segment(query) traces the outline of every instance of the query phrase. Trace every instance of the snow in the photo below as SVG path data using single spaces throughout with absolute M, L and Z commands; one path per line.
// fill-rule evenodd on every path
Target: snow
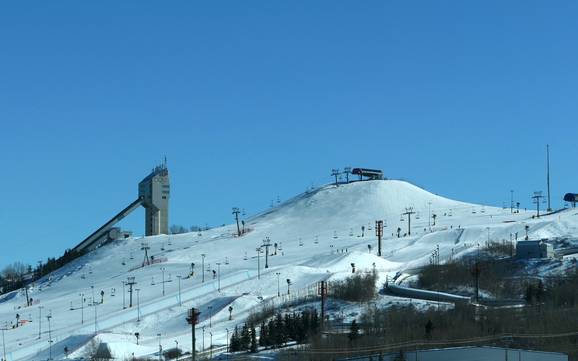
M 50 329 L 53 359 L 64 358 L 64 345 L 70 350 L 69 358 L 81 357 L 85 345 L 94 337 L 107 343 L 116 357 L 151 355 L 158 352 L 159 334 L 163 349 L 173 348 L 177 343 L 185 352 L 191 350 L 190 326 L 185 319 L 188 308 L 195 307 L 201 311 L 200 322 L 197 326 L 197 351 L 202 349 L 202 330 L 204 326 L 205 347 L 225 345 L 227 332 L 232 330 L 265 300 L 275 300 L 278 291 L 287 293 L 287 279 L 291 279 L 290 292 L 295 293 L 325 279 L 341 279 L 351 274 L 351 262 L 359 271 L 376 269 L 381 282 L 399 272 L 407 274 L 413 269 L 427 263 L 432 252 L 438 245 L 442 261 L 470 252 L 489 238 L 493 240 L 509 240 L 517 231 L 519 240 L 525 235 L 524 225 L 529 225 L 530 238 L 550 238 L 577 237 L 578 216 L 573 209 L 532 220 L 531 211 L 511 215 L 510 210 L 455 201 L 428 192 L 407 182 L 392 180 L 356 182 L 339 186 L 329 185 L 300 195 L 245 221 L 251 231 L 241 237 L 235 237 L 236 228 L 233 224 L 203 232 L 129 239 L 106 245 L 79 259 L 37 282 L 29 289 L 36 305 L 27 308 L 23 291 L 0 297 L 0 320 L 14 323 L 16 312 L 29 322 L 5 332 L 7 360 L 35 360 L 48 358 L 49 340 L 47 315 L 51 314 Z M 264 253 L 258 259 L 256 249 L 266 237 L 278 245 L 277 255 L 270 255 L 266 269 Z M 129 275 L 136 279 L 132 308 L 123 308 L 123 285 Z M 383 257 L 377 257 L 377 243 L 374 229 L 376 220 L 385 220 Z M 412 218 L 411 236 L 396 238 L 397 228 L 406 234 L 408 220 L 401 221 L 400 216 L 407 206 L 418 212 Z M 140 267 L 143 260 L 142 241 L 150 244 L 150 254 L 166 262 Z M 408 301 L 381 295 L 378 304 Z M 435 226 L 429 227 L 429 210 L 437 215 Z M 205 255 L 205 281 L 201 277 L 202 253 Z M 41 339 L 38 338 L 40 305 L 42 314 Z M 192 261 L 195 265 L 195 275 L 187 279 Z M 220 268 L 220 279 L 213 279 L 212 271 Z M 228 306 L 233 306 L 233 319 L 229 320 Z M 129 303 L 128 287 L 125 287 L 125 305 Z M 100 290 L 105 291 L 104 302 L 100 304 Z M 164 267 L 165 295 L 161 294 Z M 136 345 L 135 331 L 140 333 L 139 345 Z M 567 267 L 573 260 L 569 257 L 563 262 Z M 179 279 L 180 283 L 182 304 L 179 304 Z M 258 261 L 261 266 L 259 278 L 257 267 Z M 93 293 L 97 305 L 92 306 Z M 87 301 L 82 305 L 82 293 Z M 362 238 L 362 225 L 366 229 Z

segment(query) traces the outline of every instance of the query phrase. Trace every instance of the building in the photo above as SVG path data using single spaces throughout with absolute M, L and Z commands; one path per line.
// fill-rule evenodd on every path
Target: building
M 528 241 L 518 241 L 516 245 L 516 258 L 521 259 L 531 259 L 550 258 L 554 258 L 554 253 L 553 246 L 543 240 L 530 240 Z
M 359 176 L 359 180 L 363 180 L 364 177 L 369 180 L 380 180 L 384 179 L 383 173 L 381 170 L 362 168 L 354 168 L 351 173 Z
M 462 361 L 466 360 L 487 361 L 507 360 L 536 361 L 568 361 L 568 355 L 562 353 L 525 350 L 495 347 L 477 346 L 468 346 L 464 347 L 410 351 L 403 353 L 403 360 L 436 361 Z M 364 361 L 374 360 L 393 361 L 400 360 L 400 352 L 388 354 L 367 356 L 341 359 L 339 360 Z
M 169 204 L 170 188 L 168 168 L 165 163 L 154 168 L 151 173 L 140 182 L 138 187 L 139 191 L 139 197 L 145 210 L 145 236 L 164 234 L 169 234 Z

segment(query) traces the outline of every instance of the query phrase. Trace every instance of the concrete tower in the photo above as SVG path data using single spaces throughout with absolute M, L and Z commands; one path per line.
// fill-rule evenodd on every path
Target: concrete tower
M 150 174 L 139 183 L 139 197 L 142 201 L 142 204 L 145 208 L 145 235 L 149 236 L 169 233 L 169 203 L 170 189 L 168 169 L 165 162 L 154 168 Z

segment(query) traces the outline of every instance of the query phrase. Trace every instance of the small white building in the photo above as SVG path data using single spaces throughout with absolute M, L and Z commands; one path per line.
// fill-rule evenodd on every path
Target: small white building
M 516 257 L 519 259 L 525 259 L 554 258 L 554 250 L 552 245 L 548 243 L 543 240 L 530 240 L 528 241 L 518 241 L 516 245 Z

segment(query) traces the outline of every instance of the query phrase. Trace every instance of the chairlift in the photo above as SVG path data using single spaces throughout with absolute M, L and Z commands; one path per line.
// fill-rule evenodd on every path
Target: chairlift
M 418 211 L 416 214 L 416 218 L 415 216 L 416 220 L 418 220 L 420 219 L 420 214 Z
M 403 216 L 403 214 L 400 219 L 401 222 L 404 222 L 405 220 Z

